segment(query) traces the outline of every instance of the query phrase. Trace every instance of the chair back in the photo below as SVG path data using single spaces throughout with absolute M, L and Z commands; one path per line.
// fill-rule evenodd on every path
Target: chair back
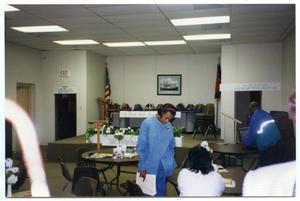
M 187 167 L 189 166 L 187 158 L 188 157 L 188 153 L 191 148 L 183 147 L 176 147 L 175 150 L 175 159 L 177 166 L 177 168 L 182 168 Z
M 242 143 L 248 132 L 249 127 L 240 127 L 239 130 L 239 142 Z
M 73 193 L 74 194 L 77 196 L 96 196 L 97 190 L 98 181 L 94 178 L 86 177 L 83 176 L 79 178 L 74 188 Z
M 135 196 L 137 197 L 144 196 L 144 194 L 142 190 L 139 185 L 138 185 L 135 183 L 131 181 L 127 180 L 128 188 L 128 189 L 129 196 Z
M 205 116 L 206 115 L 213 116 L 215 115 L 214 107 L 214 104 L 213 104 L 209 103 L 211 104 L 206 104 L 204 111 Z
M 64 162 L 63 158 L 59 156 L 58 158 L 60 165 L 62 173 L 66 180 L 71 181 L 72 181 L 72 177 L 71 177 L 68 169 L 65 163 Z
M 276 124 L 280 132 L 281 138 L 276 145 L 267 150 L 260 155 L 261 159 L 261 166 L 270 165 L 272 164 L 285 162 L 295 160 L 296 158 L 296 149 L 295 134 L 293 122 L 288 116 L 288 113 L 283 111 L 271 111 L 270 114 L 275 121 Z
M 74 170 L 72 186 L 72 192 L 74 191 L 76 184 L 81 177 L 87 177 L 92 178 L 97 180 L 97 190 L 102 190 L 102 185 L 100 183 L 99 176 L 97 170 L 97 168 L 93 167 L 76 167 Z
M 85 162 L 83 158 L 81 156 L 83 153 L 89 151 L 89 149 L 84 147 L 81 147 L 77 149 L 76 152 L 77 155 L 76 160 L 76 166 L 78 167 L 87 166 L 90 164 L 86 162 Z

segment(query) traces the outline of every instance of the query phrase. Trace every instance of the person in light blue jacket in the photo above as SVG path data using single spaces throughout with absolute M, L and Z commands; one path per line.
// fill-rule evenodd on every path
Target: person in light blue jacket
M 156 188 L 157 192 L 156 196 L 166 196 L 166 178 L 172 175 L 176 167 L 176 163 L 174 157 L 174 146 L 175 144 L 173 132 L 173 127 L 171 123 L 174 119 L 176 112 L 176 108 L 171 104 L 166 103 L 162 107 L 158 108 L 157 115 L 146 119 L 142 122 L 138 139 L 137 146 L 137 150 L 139 157 L 138 172 L 140 173 L 140 177 L 146 178 L 147 174 L 152 174 L 156 175 Z

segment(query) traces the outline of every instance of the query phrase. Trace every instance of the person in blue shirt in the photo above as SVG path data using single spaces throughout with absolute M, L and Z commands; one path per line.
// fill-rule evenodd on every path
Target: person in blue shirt
M 279 141 L 280 137 L 280 132 L 270 114 L 263 110 L 259 108 L 259 106 L 257 102 L 251 102 L 249 106 L 249 111 L 251 118 L 250 120 L 248 132 L 243 140 L 243 144 L 250 146 L 254 145 L 256 146 L 258 150 L 262 151 L 267 149 L 274 145 Z
M 146 119 L 142 122 L 138 139 L 137 146 L 137 151 L 139 156 L 138 171 L 141 177 L 146 178 L 147 174 L 152 174 L 156 175 L 156 189 L 157 193 L 156 196 L 166 196 L 166 178 L 172 175 L 176 167 L 176 163 L 174 157 L 174 146 L 175 144 L 173 132 L 173 127 L 171 123 L 174 119 L 176 112 L 176 108 L 171 104 L 168 103 L 158 108 L 157 115 Z

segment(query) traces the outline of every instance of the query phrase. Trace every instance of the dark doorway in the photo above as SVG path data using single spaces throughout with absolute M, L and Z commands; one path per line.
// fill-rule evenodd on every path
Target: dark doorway
M 12 125 L 9 121 L 5 120 L 5 147 L 6 147 L 5 158 L 11 158 L 12 156 Z
M 76 94 L 55 94 L 55 140 L 59 140 L 62 139 L 76 136 Z
M 241 127 L 248 127 L 249 122 L 250 120 L 248 117 L 249 107 L 249 103 L 253 101 L 256 101 L 260 106 L 261 104 L 262 91 L 236 91 L 235 94 L 235 118 L 239 119 L 238 120 L 242 121 L 242 123 L 240 126 L 238 123 L 237 128 L 238 129 Z

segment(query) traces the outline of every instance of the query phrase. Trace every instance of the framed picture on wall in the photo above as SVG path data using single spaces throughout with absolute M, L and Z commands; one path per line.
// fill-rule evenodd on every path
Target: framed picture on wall
M 158 75 L 157 76 L 157 95 L 181 95 L 182 81 L 182 76 L 179 74 L 160 74 Z

